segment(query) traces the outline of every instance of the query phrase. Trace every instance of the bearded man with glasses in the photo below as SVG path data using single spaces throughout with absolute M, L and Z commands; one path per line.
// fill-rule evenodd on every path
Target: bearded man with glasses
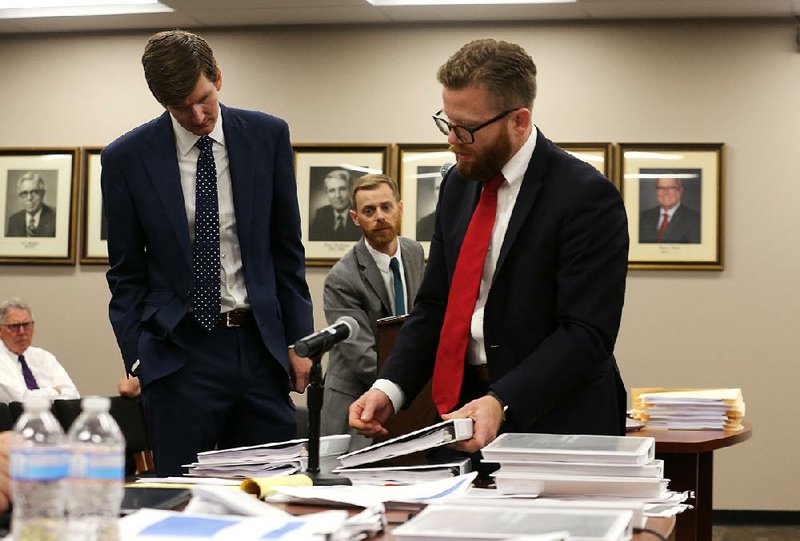
M 80 397 L 76 386 L 54 355 L 44 349 L 32 346 L 34 331 L 34 320 L 30 307 L 17 298 L 3 302 L 0 306 L 0 337 L 2 341 L 0 348 L 0 402 L 22 401 L 27 394 L 40 394 L 53 399 L 72 399 Z
M 559 149 L 533 124 L 532 111 L 536 88 L 536 68 L 530 56 L 518 45 L 484 38 L 465 45 L 438 70 L 444 107 L 432 117 L 456 156 L 458 164 L 447 172 L 441 185 L 428 266 L 413 309 L 392 352 L 373 387 L 350 406 L 350 425 L 369 437 L 387 433 L 382 423 L 415 397 L 433 376 L 433 399 L 442 418 L 471 417 L 474 422 L 473 438 L 453 446 L 472 454 L 493 440 L 500 432 L 529 432 L 624 435 L 626 394 L 613 353 L 623 307 L 629 243 L 627 221 L 622 199 L 613 184 L 594 168 Z

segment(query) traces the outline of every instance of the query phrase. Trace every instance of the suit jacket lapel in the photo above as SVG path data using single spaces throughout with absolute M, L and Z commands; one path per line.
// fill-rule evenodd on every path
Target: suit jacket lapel
M 233 111 L 221 104 L 223 128 L 225 136 L 225 145 L 228 155 L 235 213 L 240 247 L 245 254 L 250 246 L 253 228 L 251 223 L 253 216 L 253 206 L 255 202 L 253 197 L 254 169 L 255 154 L 251 140 L 246 134 L 246 128 L 247 122 Z
M 549 168 L 549 157 L 552 150 L 550 142 L 544 136 L 541 131 L 537 129 L 537 140 L 533 155 L 524 176 L 502 245 L 493 277 L 497 277 L 522 226 L 533 207 L 537 195 L 542 185 L 541 179 Z
M 372 256 L 369 252 L 365 244 L 366 240 L 362 237 L 355 247 L 355 254 L 359 268 L 366 282 L 373 290 L 380 300 L 385 314 L 392 314 L 391 306 L 387 291 L 380 272 Z
M 190 269 L 192 268 L 192 257 L 189 236 L 188 222 L 185 209 L 184 200 L 177 160 L 177 153 L 173 131 L 169 113 L 165 112 L 157 121 L 148 140 L 149 149 L 143 158 L 151 180 L 153 187 L 161 199 L 165 213 L 174 231 L 183 256 Z

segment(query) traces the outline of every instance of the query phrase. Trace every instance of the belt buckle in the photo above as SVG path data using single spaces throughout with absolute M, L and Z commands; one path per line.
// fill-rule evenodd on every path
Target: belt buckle
M 238 323 L 234 322 L 232 316 L 234 311 L 229 311 L 224 313 L 224 326 L 228 328 L 235 328 L 240 326 Z

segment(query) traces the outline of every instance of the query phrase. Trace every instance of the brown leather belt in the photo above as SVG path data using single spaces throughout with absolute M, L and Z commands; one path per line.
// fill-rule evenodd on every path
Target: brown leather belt
M 467 365 L 473 372 L 479 381 L 486 383 L 490 382 L 488 366 L 487 364 L 480 364 L 478 365 Z
M 251 311 L 247 310 L 234 310 L 222 313 L 221 312 L 217 325 L 219 327 L 227 328 L 248 327 L 255 325 L 255 320 Z

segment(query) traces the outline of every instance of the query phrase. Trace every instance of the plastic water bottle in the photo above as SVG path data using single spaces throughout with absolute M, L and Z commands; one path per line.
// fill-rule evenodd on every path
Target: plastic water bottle
M 76 541 L 115 541 L 119 539 L 118 521 L 124 488 L 124 438 L 118 425 L 109 413 L 110 398 L 91 396 L 82 399 L 82 412 L 68 431 L 67 444 L 71 457 L 69 476 L 66 485 L 67 498 L 66 502 L 68 539 Z
M 64 447 L 64 434 L 60 425 L 50 411 L 51 401 L 45 396 L 29 395 L 24 400 L 24 411 L 14 428 L 15 435 L 10 452 L 10 472 L 13 500 L 12 532 L 14 540 L 60 541 L 63 537 L 64 525 L 64 506 L 63 489 L 68 470 L 68 455 Z

